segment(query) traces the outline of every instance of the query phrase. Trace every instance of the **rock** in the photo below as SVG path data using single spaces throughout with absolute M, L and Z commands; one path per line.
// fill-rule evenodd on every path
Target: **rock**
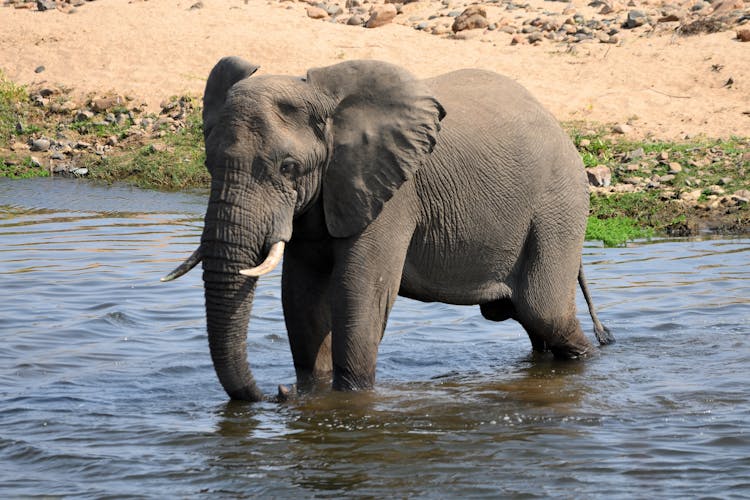
M 641 184 L 642 183 L 644 179 L 639 177 L 628 177 L 623 179 L 622 180 L 623 183 L 632 185 L 636 186 Z
M 612 129 L 613 132 L 619 134 L 627 134 L 631 133 L 633 129 L 630 125 L 624 124 L 616 124 Z
M 452 26 L 453 33 L 456 33 L 464 30 L 475 29 L 484 29 L 489 26 L 486 11 L 483 7 L 472 5 L 465 9 L 461 14 L 457 16 Z
M 537 32 L 529 34 L 528 39 L 529 43 L 532 44 L 542 42 L 543 38 L 543 36 L 541 32 Z
M 676 14 L 675 13 L 671 13 L 658 18 L 657 22 L 660 23 L 671 22 L 675 22 L 680 21 L 680 17 Z
M 122 97 L 116 95 L 112 96 L 100 97 L 92 99 L 89 105 L 93 111 L 98 112 L 103 112 L 123 103 Z
M 629 151 L 625 156 L 626 161 L 632 161 L 643 157 L 645 153 L 644 149 L 642 147 L 634 150 Z
M 319 7 L 313 6 L 309 6 L 306 8 L 307 16 L 313 19 L 324 19 L 329 17 L 328 13 L 323 9 Z
M 735 202 L 742 204 L 746 204 L 750 203 L 750 191 L 746 189 L 740 189 L 735 192 L 731 197 Z
M 713 3 L 713 10 L 712 14 L 715 16 L 729 13 L 736 10 L 741 10 L 745 9 L 743 0 L 720 0 Z
M 38 0 L 36 3 L 38 11 L 42 11 L 52 10 L 56 9 L 56 2 L 53 0 Z
M 329 16 L 333 17 L 337 17 L 338 16 L 344 12 L 342 8 L 339 5 L 335 4 L 331 4 L 333 5 L 328 5 L 325 9 Z
M 432 34 L 437 35 L 444 35 L 450 33 L 452 33 L 450 24 L 439 24 L 435 26 L 434 26 L 432 30 Z
M 38 74 L 44 72 L 46 68 L 42 65 L 41 65 L 37 67 L 36 67 L 34 71 Z
M 73 170 L 72 169 L 71 173 L 76 176 L 82 177 L 87 175 L 89 171 L 88 170 L 87 168 L 78 168 Z
M 642 26 L 648 23 L 648 18 L 644 12 L 637 10 L 632 10 L 628 12 L 628 13 L 626 22 L 622 26 L 628 29 L 631 29 Z
M 352 26 L 361 26 L 363 25 L 365 21 L 363 17 L 359 15 L 355 14 L 350 17 L 349 18 L 346 23 L 347 25 Z
M 679 195 L 679 199 L 685 202 L 693 202 L 691 203 L 697 202 L 700 197 L 702 193 L 702 189 L 697 189 L 693 190 L 684 192 Z
M 737 30 L 736 38 L 742 42 L 750 42 L 750 29 L 742 29 L 738 31 Z
M 611 185 L 611 179 L 612 175 L 611 171 L 607 166 L 603 165 L 597 165 L 599 166 L 588 168 L 586 170 L 587 176 L 590 185 L 598 187 L 606 187 Z
M 682 167 L 679 163 L 675 162 L 671 162 L 670 164 L 669 162 L 669 169 L 668 173 L 671 174 L 676 174 L 682 172 Z
M 79 122 L 87 121 L 94 117 L 94 113 L 88 110 L 82 110 L 75 114 L 74 121 Z
M 377 28 L 385 25 L 391 22 L 397 16 L 397 8 L 392 4 L 385 4 L 381 5 L 374 5 L 370 12 L 370 16 L 365 25 L 366 28 Z
M 600 15 L 607 15 L 619 12 L 625 9 L 623 6 L 617 2 L 612 2 L 608 3 L 605 3 L 602 7 L 599 12 Z
M 30 156 L 29 159 L 31 163 L 33 166 L 38 168 L 42 166 L 41 162 L 38 158 L 34 156 Z
M 45 138 L 40 138 L 32 141 L 30 149 L 31 151 L 44 152 L 48 151 L 51 145 L 51 141 Z
M 725 190 L 721 187 L 717 185 L 712 185 L 707 188 L 710 194 L 719 196 L 725 194 Z
M 196 10 L 201 9 L 205 6 L 204 5 L 202 1 L 198 1 L 189 7 L 189 10 Z

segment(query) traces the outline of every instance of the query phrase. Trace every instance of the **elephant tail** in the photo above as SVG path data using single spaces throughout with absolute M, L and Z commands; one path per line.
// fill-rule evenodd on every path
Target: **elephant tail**
M 608 328 L 601 323 L 597 316 L 593 302 L 588 288 L 583 269 L 583 263 L 579 267 L 578 281 L 587 304 L 594 326 L 594 331 L 597 339 L 600 345 L 605 345 L 615 343 L 615 338 Z

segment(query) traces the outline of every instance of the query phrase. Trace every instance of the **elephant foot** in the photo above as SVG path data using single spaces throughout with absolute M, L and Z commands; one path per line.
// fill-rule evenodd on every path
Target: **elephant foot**
M 296 398 L 297 394 L 297 385 L 295 384 L 290 387 L 280 384 L 278 387 L 278 392 L 276 400 L 278 402 L 285 402 L 290 400 Z

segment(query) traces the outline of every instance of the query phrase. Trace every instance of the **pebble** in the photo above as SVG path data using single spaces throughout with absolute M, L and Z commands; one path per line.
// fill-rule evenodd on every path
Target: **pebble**
M 467 8 L 456 17 L 451 29 L 455 33 L 466 30 L 479 29 L 487 28 L 489 24 L 486 11 L 482 6 L 472 5 Z
M 306 8 L 307 16 L 312 19 L 324 19 L 329 17 L 328 13 L 323 9 L 319 7 L 313 6 L 309 6 Z
M 350 26 L 361 26 L 363 25 L 365 21 L 363 17 L 360 15 L 357 14 L 353 15 L 348 19 L 346 24 Z
M 646 14 L 641 11 L 637 10 L 632 10 L 628 12 L 627 19 L 623 25 L 623 27 L 630 29 L 636 28 L 642 26 L 648 22 Z
M 40 138 L 41 139 L 36 139 L 32 141 L 30 151 L 45 152 L 50 149 L 51 143 L 48 139 Z
M 397 8 L 392 4 L 386 4 L 382 5 L 374 5 L 371 10 L 369 19 L 365 23 L 365 28 L 377 28 L 385 25 L 391 22 L 397 16 Z
M 95 114 L 91 111 L 87 110 L 81 110 L 76 113 L 76 114 L 74 118 L 74 121 L 79 122 L 87 121 L 94 117 Z
M 681 164 L 680 164 L 676 162 L 673 162 L 669 163 L 669 169 L 668 173 L 673 174 L 679 173 L 682 172 L 683 168 L 682 168 Z
M 732 195 L 732 199 L 737 202 L 744 204 L 750 203 L 750 192 L 746 189 L 739 189 Z
M 627 134 L 631 133 L 633 129 L 630 125 L 624 124 L 616 124 L 612 129 L 613 132 L 619 134 Z
M 590 185 L 598 187 L 606 187 L 611 185 L 611 180 L 612 174 L 610 169 L 605 165 L 598 165 L 595 167 L 587 168 L 586 171 L 588 179 Z
M 56 9 L 57 6 L 55 1 L 53 0 L 39 0 L 36 2 L 37 10 L 41 11 L 52 10 Z

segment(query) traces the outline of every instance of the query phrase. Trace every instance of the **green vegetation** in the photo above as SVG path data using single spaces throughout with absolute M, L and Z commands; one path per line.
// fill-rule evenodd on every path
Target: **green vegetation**
M 124 98 L 112 96 L 75 104 L 65 89 L 29 89 L 13 84 L 0 71 L 0 176 L 15 178 L 56 175 L 79 176 L 106 182 L 126 182 L 146 188 L 176 190 L 206 187 L 210 181 L 204 162 L 201 111 L 190 97 L 173 97 L 164 103 L 159 114 L 148 114 Z M 622 245 L 630 241 L 660 235 L 691 236 L 707 228 L 724 233 L 747 232 L 750 227 L 750 183 L 747 174 L 750 169 L 750 138 L 734 137 L 728 140 L 693 139 L 680 142 L 651 141 L 635 142 L 611 135 L 603 129 L 586 130 L 581 124 L 568 124 L 567 128 L 587 167 L 606 166 L 611 173 L 611 186 L 592 189 L 586 238 L 603 241 L 605 245 Z M 37 139 L 48 139 L 50 150 L 32 153 L 30 146 Z M 103 102 L 112 102 L 109 108 L 102 110 Z
M 626 217 L 618 216 L 611 218 L 601 219 L 591 216 L 588 219 L 586 234 L 586 240 L 599 240 L 603 242 L 605 246 L 621 246 L 628 242 L 633 240 L 651 237 L 654 234 L 652 228 L 646 227 L 639 227 L 636 221 Z
M 166 133 L 158 140 L 149 144 L 123 150 L 119 154 L 106 156 L 98 165 L 91 167 L 92 178 L 109 182 L 124 181 L 146 188 L 173 190 L 207 186 L 210 178 L 204 164 L 202 123 L 199 112 L 194 112 L 186 119 L 186 126 L 174 132 Z
M 733 137 L 727 140 L 699 138 L 678 142 L 644 140 L 640 142 L 612 138 L 600 129 L 583 133 L 577 124 L 568 126 L 569 132 L 587 168 L 604 165 L 612 172 L 611 187 L 595 189 L 591 196 L 587 238 L 601 240 L 607 245 L 620 245 L 630 240 L 660 235 L 684 236 L 696 234 L 706 228 L 725 233 L 746 232 L 750 226 L 750 205 L 745 201 L 750 185 L 747 174 L 750 169 L 750 138 Z M 745 192 L 738 198 L 733 195 Z
M 0 145 L 4 147 L 8 146 L 8 138 L 15 133 L 18 120 L 18 114 L 17 110 L 22 107 L 28 100 L 28 95 L 23 87 L 17 86 L 8 80 L 2 71 L 0 71 Z

